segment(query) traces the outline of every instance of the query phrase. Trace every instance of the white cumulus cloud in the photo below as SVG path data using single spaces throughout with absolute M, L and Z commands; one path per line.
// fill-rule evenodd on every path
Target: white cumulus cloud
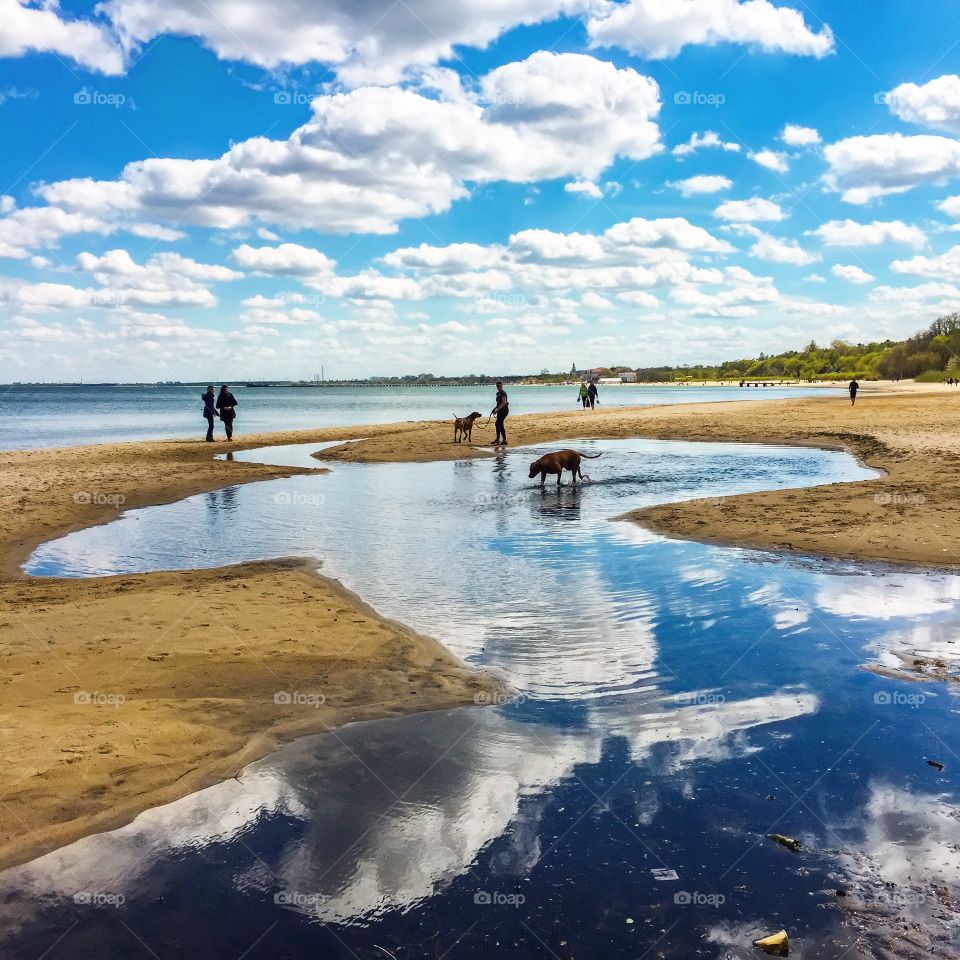
M 780 135 L 780 139 L 786 144 L 790 146 L 810 146 L 818 144 L 822 141 L 819 133 L 816 129 L 799 125 L 791 124 L 786 124 Z
M 938 184 L 960 175 L 960 142 L 950 138 L 931 135 L 906 136 L 898 133 L 848 138 L 827 146 L 824 152 L 829 168 L 826 180 L 828 186 L 840 190 L 845 201 L 856 204 L 862 204 L 886 195 L 904 192 L 922 184 Z
M 313 117 L 284 141 L 255 137 L 236 144 L 219 158 L 198 160 L 152 158 L 128 164 L 118 181 L 75 179 L 39 186 L 39 193 L 48 203 L 91 215 L 142 218 L 229 229 L 254 221 L 334 232 L 392 233 L 401 219 L 445 211 L 457 199 L 468 195 L 468 184 L 501 180 L 524 183 L 560 177 L 592 180 L 618 156 L 641 160 L 661 150 L 655 118 L 660 107 L 657 83 L 636 72 L 581 54 L 557 54 L 541 51 L 522 61 L 501 66 L 483 77 L 481 101 L 433 99 L 400 87 L 368 87 L 318 97 L 312 101 Z
M 738 142 L 723 141 L 715 131 L 708 130 L 701 134 L 693 132 L 688 141 L 674 146 L 672 150 L 673 155 L 681 157 L 691 154 L 701 149 L 721 149 L 726 152 L 740 152 L 741 146 Z
M 734 222 L 781 221 L 787 216 L 778 203 L 762 198 L 755 197 L 745 200 L 734 200 L 726 201 L 718 206 L 714 212 L 715 216 L 721 219 Z
M 859 223 L 849 219 L 828 221 L 808 234 L 819 237 L 826 246 L 859 247 L 891 243 L 906 244 L 921 248 L 926 242 L 926 237 L 921 229 L 898 220 L 892 221 L 875 221 L 868 223 Z
M 891 263 L 891 269 L 896 273 L 917 275 L 932 278 L 936 280 L 956 282 L 960 280 L 960 245 L 956 245 L 940 255 L 931 257 L 923 256 L 917 256 L 907 260 L 896 260 Z
M 765 148 L 758 151 L 748 153 L 748 157 L 759 165 L 774 172 L 783 173 L 787 172 L 789 168 L 787 157 L 783 152 L 775 151 L 768 148 Z
M 855 284 L 863 284 L 871 282 L 875 279 L 872 275 L 858 266 L 854 265 L 848 265 L 838 264 L 831 267 L 831 273 L 835 276 Z
M 753 45 L 763 50 L 822 57 L 832 52 L 834 47 L 832 31 L 825 24 L 818 32 L 807 25 L 801 13 L 789 7 L 777 6 L 765 0 L 630 0 L 625 3 L 603 3 L 587 23 L 591 43 L 596 45 L 620 47 L 638 56 L 655 59 L 673 57 L 689 44 L 711 45 L 725 42 Z
M 891 112 L 902 120 L 945 130 L 960 135 L 960 75 L 944 75 L 925 84 L 905 83 L 898 86 L 886 95 L 886 102 Z
M 720 175 L 698 175 L 679 181 L 667 183 L 668 185 L 679 191 L 682 195 L 687 197 L 695 195 L 708 194 L 719 192 L 728 189 L 732 186 L 732 181 L 727 177 Z
M 109 31 L 100 23 L 87 20 L 67 19 L 60 15 L 56 2 L 33 2 L 29 0 L 0 0 L 0 57 L 19 57 L 30 52 L 51 53 L 75 62 L 89 70 L 110 75 L 120 75 L 124 69 L 123 52 Z

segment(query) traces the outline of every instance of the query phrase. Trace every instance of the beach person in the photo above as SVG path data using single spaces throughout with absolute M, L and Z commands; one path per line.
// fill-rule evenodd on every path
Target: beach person
M 496 418 L 495 422 L 496 434 L 494 445 L 507 445 L 507 438 L 504 427 L 504 422 L 509 413 L 508 395 L 504 389 L 502 381 L 496 381 L 497 390 L 495 398 L 495 406 L 491 412 Z
M 219 394 L 216 401 L 216 407 L 219 412 L 220 418 L 223 422 L 226 434 L 226 439 L 232 442 L 233 428 L 233 422 L 236 416 L 236 410 L 237 402 L 228 385 L 225 384 L 221 386 Z
M 590 408 L 594 409 L 595 405 L 598 401 L 598 390 L 595 382 L 590 382 L 588 389 L 588 395 Z
M 214 419 L 218 417 L 216 406 L 216 399 L 214 395 L 214 385 L 209 385 L 202 398 L 204 404 L 203 415 L 207 422 L 206 442 L 213 442 Z
M 855 405 L 857 393 L 859 389 L 859 385 L 858 380 L 854 379 L 849 382 L 848 388 L 851 400 L 851 405 Z
M 583 408 L 586 409 L 589 403 L 589 391 L 585 381 L 581 381 L 578 393 L 578 396 Z

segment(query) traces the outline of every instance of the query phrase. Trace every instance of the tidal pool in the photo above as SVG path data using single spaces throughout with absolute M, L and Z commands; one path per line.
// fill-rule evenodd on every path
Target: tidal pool
M 625 440 L 569 444 L 605 456 L 584 466 L 593 480 L 582 488 L 537 489 L 525 474 L 536 447 L 490 459 L 430 464 L 329 464 L 333 472 L 235 487 L 140 511 L 40 547 L 26 566 L 33 575 L 81 576 L 214 565 L 276 556 L 309 555 L 385 614 L 437 637 L 471 663 L 500 670 L 519 693 L 510 703 L 358 724 L 294 742 L 226 782 L 141 815 L 125 828 L 90 837 L 0 875 L 0 956 L 51 957 L 490 957 L 750 957 L 753 938 L 786 927 L 794 956 L 854 956 L 864 916 L 917 924 L 927 954 L 952 950 L 956 912 L 945 913 L 936 891 L 960 884 L 960 814 L 957 805 L 958 701 L 945 682 L 902 683 L 859 669 L 864 662 L 887 663 L 905 644 L 947 651 L 960 634 L 960 577 L 785 557 L 662 539 L 614 516 L 645 504 L 759 489 L 848 481 L 872 475 L 844 454 L 789 448 Z M 304 462 L 314 446 L 245 453 L 272 462 Z M 767 839 L 773 832 L 801 840 L 800 854 Z M 303 677 L 289 694 L 323 691 L 316 678 Z

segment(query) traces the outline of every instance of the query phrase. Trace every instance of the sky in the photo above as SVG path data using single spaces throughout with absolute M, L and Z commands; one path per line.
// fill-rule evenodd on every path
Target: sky
M 960 75 L 960 5 L 953 0 L 882 0 L 868 5 L 832 0 L 111 0 L 102 3 L 0 0 L 0 381 L 299 379 L 431 373 L 491 375 L 619 364 L 634 366 L 713 362 L 841 339 L 858 342 L 905 337 L 960 306 Z

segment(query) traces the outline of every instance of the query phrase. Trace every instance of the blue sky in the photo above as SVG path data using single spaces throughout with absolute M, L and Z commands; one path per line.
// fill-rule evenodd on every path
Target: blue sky
M 341 377 L 414 372 L 513 372 L 615 363 L 642 365 L 720 360 L 838 338 L 860 341 L 905 336 L 960 306 L 960 92 L 956 43 L 960 14 L 955 2 L 854 4 L 765 0 L 327 0 L 208 0 L 110 0 L 97 6 L 0 0 L 0 380 L 297 378 L 320 370 Z

